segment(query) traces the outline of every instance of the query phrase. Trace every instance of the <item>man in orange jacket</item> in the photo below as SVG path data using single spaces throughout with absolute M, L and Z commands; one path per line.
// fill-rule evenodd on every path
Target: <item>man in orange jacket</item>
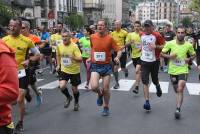
M 14 51 L 7 46 L 1 39 L 0 42 L 0 77 L 1 75 L 0 80 L 0 134 L 12 134 L 13 132 L 14 125 L 13 125 L 11 117 L 11 103 L 12 103 L 17 100 L 17 99 L 19 92 L 18 78 L 17 71 L 17 64 L 15 60 L 15 55 Z

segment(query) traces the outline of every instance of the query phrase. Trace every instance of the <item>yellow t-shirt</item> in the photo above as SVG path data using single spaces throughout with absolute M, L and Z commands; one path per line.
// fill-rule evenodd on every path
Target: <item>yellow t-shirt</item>
M 134 41 L 136 43 L 132 44 L 131 45 L 132 50 L 131 55 L 132 58 L 137 58 L 141 56 L 141 38 L 139 33 L 133 32 L 131 33 L 130 33 L 127 35 L 126 42 L 127 43 L 131 41 Z
M 3 38 L 3 39 L 9 47 L 13 48 L 15 51 L 15 56 L 18 66 L 18 70 L 24 69 L 24 65 L 23 67 L 22 62 L 26 60 L 28 55 L 29 49 L 34 48 L 35 46 L 32 41 L 28 38 L 20 34 L 18 37 L 14 37 L 10 35 L 7 36 Z
M 58 54 L 61 58 L 61 71 L 69 74 L 76 74 L 80 73 L 80 63 L 82 62 L 78 62 L 74 60 L 71 58 L 70 57 L 70 56 L 74 57 L 78 57 L 82 58 L 81 53 L 77 45 L 73 43 L 72 43 L 68 45 L 60 44 L 57 46 L 57 56 Z
M 60 34 L 55 34 L 51 35 L 51 38 L 50 43 L 52 47 L 52 52 L 56 52 L 56 47 L 57 45 L 62 43 L 62 35 Z
M 112 32 L 111 35 L 114 39 L 116 41 L 117 45 L 121 47 L 125 45 L 126 35 L 127 37 L 128 32 L 124 31 L 126 30 L 121 29 L 119 32 L 115 31 Z

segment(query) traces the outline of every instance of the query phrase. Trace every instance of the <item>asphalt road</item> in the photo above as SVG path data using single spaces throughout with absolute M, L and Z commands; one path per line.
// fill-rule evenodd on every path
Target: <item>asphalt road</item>
M 111 112 L 110 116 L 106 117 L 101 116 L 102 107 L 98 107 L 96 104 L 97 95 L 92 92 L 83 89 L 84 83 L 80 88 L 80 111 L 76 112 L 73 111 L 73 101 L 68 109 L 63 108 L 64 97 L 57 88 L 57 79 L 54 75 L 50 74 L 48 68 L 45 72 L 43 76 L 38 76 L 39 81 L 38 84 L 39 87 L 47 87 L 42 89 L 43 91 L 43 102 L 40 107 L 36 107 L 36 102 L 35 97 L 31 103 L 27 103 L 26 108 L 26 115 L 24 123 L 25 134 L 146 134 L 199 134 L 200 110 L 200 95 L 199 97 L 200 87 L 196 68 L 193 64 L 188 80 L 188 84 L 185 89 L 184 96 L 185 94 L 182 110 L 182 117 L 179 121 L 174 119 L 175 105 L 175 95 L 167 73 L 160 71 L 159 76 L 162 88 L 165 92 L 161 98 L 158 98 L 154 92 L 155 88 L 151 84 L 151 97 L 150 101 L 152 108 L 150 113 L 145 112 L 143 109 L 144 98 L 143 97 L 142 84 L 140 84 L 140 90 L 138 95 L 132 94 L 133 85 L 133 81 L 135 77 L 134 72 L 134 68 L 132 64 L 128 65 L 129 73 L 128 78 L 124 78 L 124 74 L 120 70 L 120 82 L 121 86 L 119 90 L 111 90 L 110 112 Z M 82 83 L 86 81 L 85 71 L 83 67 L 81 69 L 81 75 Z M 17 121 L 17 115 L 16 108 L 15 106 L 13 111 L 14 115 L 14 121 Z M 114 84 L 113 77 L 110 85 L 111 89 Z M 33 97 L 34 93 L 32 93 Z

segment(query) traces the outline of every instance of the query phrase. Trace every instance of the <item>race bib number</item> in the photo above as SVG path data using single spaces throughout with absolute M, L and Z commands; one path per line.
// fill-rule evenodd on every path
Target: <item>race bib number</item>
M 135 48 L 140 49 L 141 49 L 141 44 L 137 44 L 136 43 Z
M 26 74 L 25 69 L 21 69 L 23 70 L 19 70 L 18 73 L 18 78 L 21 78 L 26 76 Z
M 82 51 L 88 54 L 90 54 L 91 49 L 89 48 L 83 48 L 83 50 Z
M 175 59 L 174 61 L 173 59 L 173 64 L 177 66 L 181 66 L 185 65 L 185 60 L 179 59 Z
M 95 61 L 105 61 L 106 59 L 106 53 L 104 52 L 94 52 L 94 57 Z
M 61 59 L 64 66 L 67 67 L 71 65 L 71 62 L 72 64 L 71 58 L 67 57 L 64 57 Z
M 144 52 L 144 58 L 148 60 L 153 60 L 154 57 L 152 52 Z

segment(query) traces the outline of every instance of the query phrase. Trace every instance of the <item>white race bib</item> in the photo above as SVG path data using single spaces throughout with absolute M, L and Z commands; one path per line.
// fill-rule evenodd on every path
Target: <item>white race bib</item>
M 67 57 L 62 57 L 64 58 L 61 58 L 63 65 L 66 67 L 70 66 L 72 63 L 71 58 Z
M 136 43 L 135 48 L 140 49 L 141 49 L 141 44 L 137 44 Z
M 106 53 L 104 52 L 94 52 L 94 57 L 95 61 L 105 61 L 106 59 Z
M 152 52 L 148 51 L 150 52 L 144 51 L 144 58 L 148 60 L 153 60 L 154 57 Z
M 21 78 L 26 76 L 26 74 L 25 69 L 21 69 L 23 70 L 18 70 L 18 78 Z
M 181 59 L 176 59 L 172 61 L 174 65 L 179 66 L 181 66 L 185 65 L 185 60 Z
M 90 48 L 83 48 L 82 51 L 88 54 L 90 54 L 91 50 Z

